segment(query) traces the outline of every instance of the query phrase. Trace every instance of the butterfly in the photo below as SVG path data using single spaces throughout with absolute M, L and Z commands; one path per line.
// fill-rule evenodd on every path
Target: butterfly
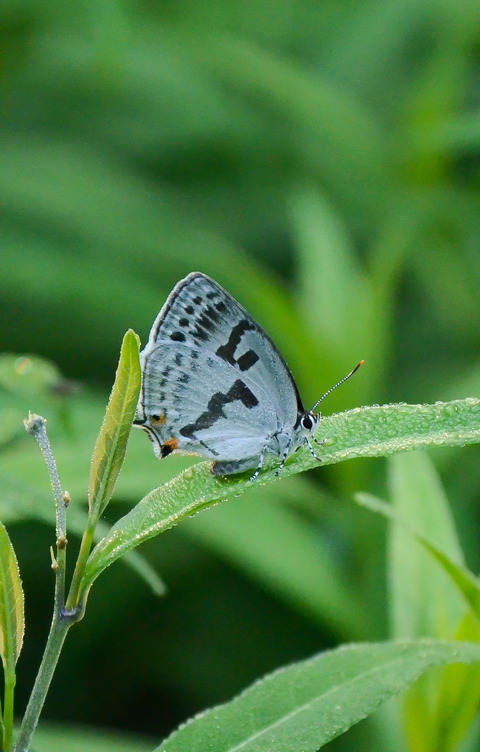
M 353 375 L 363 362 L 323 395 L 312 410 L 305 411 L 295 382 L 285 362 L 272 340 L 247 311 L 221 286 L 203 273 L 193 272 L 175 286 L 153 324 L 147 344 L 140 354 L 142 385 L 134 425 L 146 431 L 159 459 L 175 451 L 213 459 L 211 469 L 214 475 L 229 475 L 256 468 L 251 480 L 260 474 L 266 453 L 280 459 L 277 475 L 281 472 L 289 455 L 305 443 L 317 459 L 311 440 L 320 420 L 314 410 L 330 392 Z

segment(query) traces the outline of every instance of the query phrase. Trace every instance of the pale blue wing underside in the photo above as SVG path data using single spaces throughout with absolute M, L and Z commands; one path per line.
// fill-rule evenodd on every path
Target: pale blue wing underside
M 295 424 L 303 410 L 296 386 L 284 361 L 272 341 L 242 306 L 214 281 L 200 273 L 193 273 L 177 284 L 154 322 L 147 345 L 141 354 L 143 381 L 137 423 L 147 430 L 160 457 L 176 449 L 225 460 L 240 460 L 262 455 L 265 449 L 279 455 L 283 451 L 269 444 L 270 437 L 277 434 L 292 436 Z
M 261 454 L 266 437 L 276 430 L 277 418 L 271 401 L 258 393 L 254 395 L 251 382 L 247 377 L 239 379 L 236 371 L 232 366 L 202 349 L 188 344 L 159 341 L 146 360 L 144 368 L 144 413 L 155 426 L 161 446 L 172 439 L 178 440 L 178 449 L 214 458 L 239 459 Z M 151 420 L 154 415 L 161 420 Z

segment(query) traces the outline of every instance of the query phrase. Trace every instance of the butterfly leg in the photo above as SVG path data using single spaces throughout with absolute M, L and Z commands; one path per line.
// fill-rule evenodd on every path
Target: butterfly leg
M 263 465 L 264 456 L 265 452 L 265 448 L 261 453 L 259 458 L 257 467 L 254 473 L 251 477 L 250 479 L 251 481 L 255 480 L 258 476 L 260 472 Z
M 318 461 L 321 462 L 322 460 L 321 458 L 317 456 L 311 443 L 309 439 L 307 437 L 305 440 L 313 457 Z M 315 439 L 314 440 L 317 445 L 321 446 L 326 443 L 326 439 L 319 441 Z
M 290 452 L 291 442 L 292 444 L 291 439 L 287 444 L 284 450 L 281 462 L 275 473 L 276 476 L 278 477 L 282 471 L 285 464 L 288 456 Z

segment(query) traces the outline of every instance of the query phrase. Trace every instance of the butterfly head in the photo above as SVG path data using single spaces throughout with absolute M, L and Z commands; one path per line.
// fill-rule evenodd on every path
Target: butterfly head
M 316 432 L 321 419 L 321 412 L 313 412 L 317 407 L 328 395 L 352 376 L 364 362 L 363 359 L 356 367 L 326 392 L 315 404 L 311 410 L 301 413 L 298 418 L 296 426 L 299 435 L 303 436 L 303 440 L 307 442 L 311 448 L 309 441 L 309 437 Z
M 315 432 L 318 426 L 320 419 L 320 414 L 316 414 L 311 410 L 303 413 L 300 417 L 298 424 L 301 433 L 307 436 Z

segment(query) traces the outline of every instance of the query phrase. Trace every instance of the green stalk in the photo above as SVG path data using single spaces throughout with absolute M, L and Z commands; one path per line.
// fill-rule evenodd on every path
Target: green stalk
M 65 638 L 69 628 L 83 616 L 83 612 L 77 610 L 79 589 L 88 556 L 92 545 L 95 523 L 87 527 L 84 533 L 78 558 L 67 601 L 63 609 L 60 598 L 63 593 L 63 586 L 56 588 L 55 609 L 54 616 L 41 664 L 37 676 L 27 707 L 15 748 L 15 752 L 27 752 L 40 715 Z M 57 585 L 60 574 L 63 580 L 65 565 L 65 548 L 59 546 L 57 562 Z
M 82 537 L 80 549 L 77 559 L 66 603 L 65 609 L 66 613 L 73 615 L 79 606 L 79 592 L 82 579 L 85 573 L 86 563 L 92 547 L 95 528 L 97 520 L 89 520 L 89 521 Z M 78 613 L 76 620 L 79 620 L 83 614 L 83 608 L 82 613 Z
M 1 752 L 4 752 L 4 740 L 6 735 L 3 720 L 3 715 L 1 711 L 1 703 L 0 705 L 0 748 Z M 6 687 L 5 685 L 5 693 L 7 692 Z
M 69 495 L 63 492 L 54 457 L 46 431 L 46 420 L 40 416 L 30 414 L 25 423 L 26 430 L 34 436 L 40 447 L 47 466 L 54 495 L 56 512 L 57 555 L 52 564 L 55 575 L 55 589 L 53 617 L 43 656 L 21 726 L 15 747 L 15 752 L 28 752 L 60 654 L 67 632 L 76 619 L 64 613 L 65 600 L 66 554 L 67 539 L 66 534 L 66 509 L 69 502 Z M 4 720 L 5 726 L 5 737 L 10 736 L 13 723 L 13 686 L 7 687 L 7 677 L 6 675 Z M 11 739 L 9 747 L 5 746 L 5 752 L 11 751 Z M 7 724 L 11 714 L 10 730 Z
M 41 712 L 59 657 L 68 629 L 83 617 L 83 611 L 78 610 L 78 602 L 79 588 L 84 572 L 86 563 L 93 541 L 94 529 L 96 522 L 92 522 L 85 530 L 68 598 L 64 608 L 60 606 L 59 596 L 63 593 L 63 587 L 56 589 L 56 600 L 54 616 L 41 664 L 37 676 L 27 707 L 15 748 L 15 752 L 27 752 Z M 65 548 L 59 547 L 57 562 L 57 579 L 64 569 Z
M 12 748 L 13 738 L 14 708 L 14 692 L 16 681 L 15 673 L 9 677 L 5 676 L 4 712 L 3 735 L 3 748 L 4 752 L 11 752 Z
M 60 654 L 67 632 L 74 621 L 64 616 L 59 618 L 55 616 L 52 622 L 43 657 L 27 707 L 20 730 L 15 747 L 15 752 L 28 752 L 45 700 Z

